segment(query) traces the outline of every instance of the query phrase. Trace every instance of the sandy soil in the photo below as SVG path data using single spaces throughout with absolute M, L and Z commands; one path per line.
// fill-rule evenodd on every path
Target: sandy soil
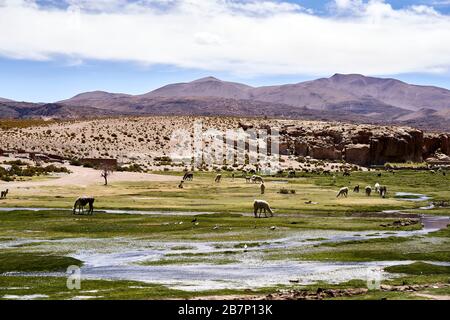
M 101 171 L 89 168 L 78 166 L 64 165 L 73 173 L 69 174 L 55 174 L 54 177 L 46 180 L 36 181 L 18 181 L 8 182 L 7 185 L 8 189 L 43 186 L 85 186 L 97 184 L 101 184 L 104 180 L 101 176 Z M 135 181 L 139 182 L 146 181 L 152 182 L 179 181 L 179 177 L 164 175 L 142 173 L 130 172 L 113 172 L 108 179 L 110 183 L 126 181 Z
M 438 295 L 422 293 L 417 293 L 416 296 L 417 296 L 429 299 L 436 300 L 450 300 L 450 296 L 448 295 Z

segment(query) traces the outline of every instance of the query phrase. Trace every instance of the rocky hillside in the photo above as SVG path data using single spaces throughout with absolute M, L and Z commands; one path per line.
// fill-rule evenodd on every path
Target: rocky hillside
M 407 162 L 421 162 L 437 153 L 441 153 L 450 156 L 450 134 L 443 134 L 425 133 L 421 130 L 405 127 L 384 127 L 364 125 L 346 125 L 321 122 L 310 126 L 291 124 L 284 126 L 282 132 L 283 138 L 280 147 L 280 152 L 285 155 L 292 155 L 305 157 L 309 156 L 316 159 L 341 160 L 364 166 L 373 165 L 382 165 L 388 162 L 400 163 Z
M 203 121 L 203 130 L 210 128 L 221 130 L 244 128 L 267 129 L 276 128 L 280 129 L 280 152 L 287 161 L 282 164 L 299 168 L 301 159 L 308 157 L 339 162 L 343 161 L 364 166 L 373 165 L 381 165 L 387 162 L 421 162 L 430 157 L 435 157 L 438 153 L 441 159 L 450 156 L 450 134 L 432 134 L 408 127 L 398 127 L 346 124 L 335 122 L 288 120 L 266 120 L 259 118 L 199 117 L 184 117 L 131 117 L 77 121 L 65 121 L 24 128 L 15 128 L 1 131 L 0 149 L 17 149 L 54 154 L 69 158 L 94 157 L 111 157 L 125 163 L 136 163 L 152 166 L 159 162 L 158 158 L 170 156 L 172 150 L 171 135 L 177 129 L 193 130 L 194 120 Z

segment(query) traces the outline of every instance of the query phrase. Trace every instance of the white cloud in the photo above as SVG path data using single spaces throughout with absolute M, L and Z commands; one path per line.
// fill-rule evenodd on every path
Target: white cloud
M 90 59 L 132 61 L 146 65 L 165 64 L 185 68 L 197 68 L 210 71 L 224 71 L 243 74 L 301 74 L 320 75 L 338 72 L 355 72 L 372 75 L 414 72 L 448 72 L 450 67 L 450 17 L 436 12 L 432 7 L 418 6 L 396 10 L 383 1 L 335 0 L 336 8 L 346 13 L 329 16 L 316 16 L 294 4 L 280 1 L 218 0 L 143 0 L 130 3 L 124 0 L 103 0 L 99 1 L 67 0 L 67 9 L 40 7 L 30 0 L 0 0 L 0 55 L 19 59 L 51 59 L 56 56 L 67 56 L 70 61 L 80 61 Z

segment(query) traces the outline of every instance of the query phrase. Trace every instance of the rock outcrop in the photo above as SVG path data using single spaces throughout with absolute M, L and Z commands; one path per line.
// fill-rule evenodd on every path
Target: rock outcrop
M 389 162 L 408 162 L 406 161 L 418 162 L 422 161 L 423 137 L 423 132 L 418 130 L 410 129 L 412 130 L 404 130 L 386 135 L 379 135 L 370 139 L 370 163 L 373 164 L 380 165 Z
M 424 158 L 427 158 L 433 155 L 436 151 L 440 150 L 443 154 L 450 155 L 450 135 L 446 134 L 425 134 L 424 139 L 424 141 L 422 153 Z
M 385 127 L 369 125 L 362 125 L 319 123 L 311 123 L 311 126 L 297 126 L 288 124 L 280 130 L 281 136 L 280 151 L 281 155 L 307 156 L 322 160 L 344 160 L 351 163 L 363 166 L 376 165 L 382 165 L 388 162 L 421 162 L 433 155 L 438 151 L 450 156 L 450 135 L 446 134 L 428 133 L 409 127 Z
M 371 161 L 370 154 L 370 145 L 368 144 L 350 144 L 345 147 L 345 160 L 350 163 L 353 163 L 358 165 L 365 166 L 369 165 Z

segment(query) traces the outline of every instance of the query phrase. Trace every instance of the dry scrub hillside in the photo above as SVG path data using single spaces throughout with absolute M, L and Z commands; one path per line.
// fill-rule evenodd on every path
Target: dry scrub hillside
M 193 132 L 193 125 L 195 120 L 202 120 L 205 131 L 208 128 L 216 128 L 222 130 L 238 127 L 239 119 L 230 118 L 158 117 L 131 117 L 102 119 L 79 121 L 66 121 L 22 128 L 10 128 L 2 130 L 0 148 L 5 150 L 16 149 L 60 155 L 69 158 L 85 158 L 90 157 L 116 158 L 123 163 L 131 162 L 152 165 L 162 161 L 158 158 L 170 155 L 171 150 L 170 141 L 172 133 L 175 129 L 184 129 Z M 256 126 L 261 120 L 253 120 Z
M 177 117 L 154 116 L 150 117 L 130 117 L 72 121 L 41 123 L 35 126 L 1 129 L 0 149 L 19 149 L 63 156 L 72 159 L 99 157 L 106 158 L 116 158 L 122 163 L 136 163 L 151 168 L 171 165 L 164 157 L 170 156 L 172 150 L 171 139 L 173 130 L 184 129 L 193 134 L 193 125 L 196 120 L 202 121 L 203 131 L 212 128 L 222 131 L 240 128 L 279 128 L 282 135 L 280 142 L 281 151 L 286 160 L 285 165 L 291 165 L 290 159 L 296 162 L 298 156 L 340 162 L 351 156 L 354 163 L 364 165 L 368 159 L 374 159 L 394 161 L 421 160 L 424 146 L 429 154 L 439 147 L 444 150 L 450 138 L 441 136 L 425 139 L 421 131 L 405 127 L 394 127 L 297 120 L 280 120 L 255 118 L 207 117 L 195 117 L 183 116 Z

